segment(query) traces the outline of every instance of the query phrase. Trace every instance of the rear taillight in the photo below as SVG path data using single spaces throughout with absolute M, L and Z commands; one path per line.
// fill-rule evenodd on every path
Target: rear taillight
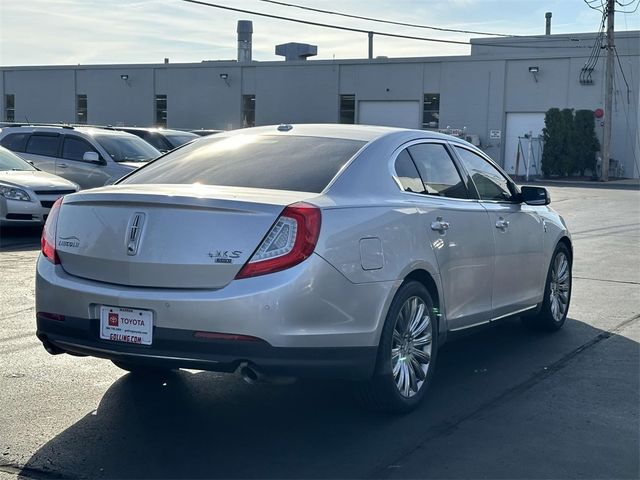
M 321 211 L 315 206 L 301 202 L 287 206 L 281 214 L 249 261 L 244 266 L 236 276 L 237 279 L 257 276 L 284 270 L 300 263 L 310 256 L 314 251 L 319 235 L 321 223 Z
M 59 213 L 62 202 L 62 198 L 59 198 L 53 205 L 51 208 L 43 229 L 41 239 L 41 250 L 43 255 L 54 264 L 59 264 L 60 262 L 56 249 L 56 232 Z

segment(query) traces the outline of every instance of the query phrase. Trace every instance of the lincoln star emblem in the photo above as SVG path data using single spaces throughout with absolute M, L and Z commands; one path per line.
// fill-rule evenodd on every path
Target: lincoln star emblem
M 136 212 L 133 216 L 129 225 L 126 244 L 127 255 L 132 256 L 136 255 L 138 251 L 140 240 L 145 219 L 146 215 L 144 213 Z

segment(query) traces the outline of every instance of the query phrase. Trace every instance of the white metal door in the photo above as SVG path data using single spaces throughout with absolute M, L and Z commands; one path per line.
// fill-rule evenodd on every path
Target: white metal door
M 416 129 L 420 127 L 420 103 L 417 101 L 360 101 L 358 104 L 358 124 L 388 126 Z
M 504 169 L 510 175 L 525 175 L 525 160 L 522 156 L 522 152 L 520 153 L 518 173 L 516 171 L 516 164 L 518 152 L 519 137 L 523 137 L 532 133 L 533 137 L 542 136 L 542 130 L 544 126 L 544 120 L 545 114 L 541 112 L 539 113 L 507 113 L 506 120 L 506 135 L 505 146 Z

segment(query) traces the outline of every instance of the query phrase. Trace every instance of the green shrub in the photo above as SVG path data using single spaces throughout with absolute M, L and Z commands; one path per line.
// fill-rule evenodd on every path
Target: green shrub
M 543 138 L 544 146 L 541 165 L 542 172 L 546 176 L 558 174 L 563 148 L 563 136 L 562 132 L 563 124 L 563 119 L 559 108 L 550 108 L 545 115 L 545 126 L 543 129 Z
M 587 169 L 595 173 L 596 161 L 596 152 L 600 150 L 600 144 L 597 138 L 595 130 L 595 120 L 592 110 L 579 110 L 575 112 L 574 127 L 574 141 L 573 164 L 573 171 L 578 171 L 582 177 Z

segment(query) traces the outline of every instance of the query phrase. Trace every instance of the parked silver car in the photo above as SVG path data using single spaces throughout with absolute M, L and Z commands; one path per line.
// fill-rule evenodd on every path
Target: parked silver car
M 194 133 L 184 131 L 159 128 L 129 127 L 109 127 L 110 129 L 127 132 L 137 136 L 141 138 L 145 141 L 150 144 L 162 153 L 165 153 L 178 147 L 184 144 L 200 138 L 199 136 Z
M 39 225 L 43 224 L 54 202 L 64 195 L 77 192 L 79 188 L 76 184 L 54 175 L 40 171 L 21 158 L 4 148 L 0 146 L 0 226 L 12 226 Z
M 0 129 L 0 145 L 14 152 L 40 169 L 67 179 L 86 189 L 105 185 L 111 183 L 134 170 L 146 162 L 159 156 L 160 152 L 143 140 L 129 133 L 90 127 L 52 126 L 13 126 Z
M 439 348 L 449 334 L 514 315 L 529 315 L 531 323 L 554 331 L 564 324 L 570 301 L 572 252 L 570 237 L 563 219 L 547 206 L 550 198 L 543 187 L 518 187 L 482 151 L 459 139 L 431 132 L 363 126 L 327 125 L 285 125 L 226 132 L 189 144 L 143 167 L 112 186 L 67 196 L 57 204 L 45 227 L 36 280 L 37 334 L 50 354 L 66 352 L 107 358 L 128 371 L 139 372 L 185 367 L 242 373 L 249 380 L 279 376 L 327 376 L 360 380 L 365 398 L 378 407 L 397 412 L 415 408 L 431 382 Z

